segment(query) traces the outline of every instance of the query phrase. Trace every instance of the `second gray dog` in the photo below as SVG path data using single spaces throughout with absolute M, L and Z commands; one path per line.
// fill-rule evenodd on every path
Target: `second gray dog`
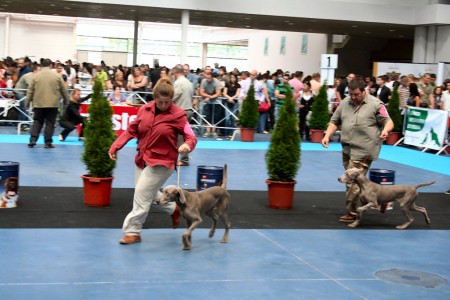
M 156 201 L 157 204 L 164 204 L 170 202 L 176 202 L 180 208 L 182 216 L 186 219 L 188 228 L 183 234 L 183 250 L 191 250 L 191 236 L 194 229 L 202 223 L 202 214 L 206 214 L 213 219 L 213 224 L 210 230 L 209 235 L 210 238 L 214 236 L 218 218 L 222 220 L 225 225 L 225 232 L 223 237 L 220 242 L 223 243 L 227 243 L 229 238 L 229 230 L 231 226 L 228 217 L 227 212 L 230 200 L 230 195 L 226 189 L 227 177 L 227 165 L 225 164 L 224 169 L 223 180 L 221 186 L 216 186 L 197 192 L 190 192 L 182 189 L 174 185 L 170 185 L 164 188 L 161 195 Z
M 435 181 L 426 183 L 418 184 L 414 186 L 402 185 L 380 185 L 369 180 L 362 172 L 362 170 L 355 168 L 347 169 L 344 174 L 338 178 L 338 181 L 342 183 L 357 183 L 360 189 L 360 199 L 363 204 L 366 204 L 357 209 L 357 217 L 355 221 L 347 226 L 354 227 L 359 226 L 363 212 L 373 206 L 379 205 L 397 200 L 400 205 L 400 208 L 407 219 L 407 222 L 401 225 L 396 226 L 397 229 L 406 229 L 414 220 L 410 212 L 411 210 L 420 212 L 424 215 L 426 223 L 430 224 L 430 219 L 425 208 L 423 207 L 416 206 L 415 202 L 418 196 L 417 188 L 430 185 L 435 183 Z

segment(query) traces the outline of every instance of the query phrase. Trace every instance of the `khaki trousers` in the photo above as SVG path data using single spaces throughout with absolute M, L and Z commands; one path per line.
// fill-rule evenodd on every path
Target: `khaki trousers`
M 360 190 L 359 186 L 355 183 L 346 183 L 346 207 L 349 213 L 351 212 L 356 213 L 356 210 L 359 205 L 359 198 Z M 362 161 L 351 160 L 349 155 L 343 153 L 343 165 L 345 170 L 355 168 L 363 169 L 363 173 L 366 175 L 371 165 L 372 161 L 368 160 Z
M 123 225 L 123 232 L 127 235 L 140 235 L 142 228 L 151 207 L 167 213 L 170 215 L 174 212 L 176 206 L 176 202 L 171 202 L 164 205 L 158 205 L 154 202 L 160 194 L 159 190 L 171 175 L 174 171 L 162 166 L 153 166 L 155 167 L 146 166 L 143 170 L 137 167 L 135 170 L 135 187 L 132 211 L 127 216 Z

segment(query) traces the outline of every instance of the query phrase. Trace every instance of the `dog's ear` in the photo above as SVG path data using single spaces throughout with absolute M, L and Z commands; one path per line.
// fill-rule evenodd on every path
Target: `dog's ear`
M 179 194 L 180 203 L 183 204 L 187 203 L 186 202 L 186 199 L 183 192 L 181 188 L 178 187 L 177 190 Z

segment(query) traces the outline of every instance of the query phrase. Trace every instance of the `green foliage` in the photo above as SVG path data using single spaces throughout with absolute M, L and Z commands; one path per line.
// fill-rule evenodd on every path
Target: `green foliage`
M 309 128 L 311 129 L 326 130 L 331 117 L 329 111 L 328 107 L 329 105 L 327 97 L 326 85 L 325 84 L 321 86 L 318 95 L 314 97 L 314 101 L 311 108 L 311 117 L 309 121 Z
M 394 87 L 391 97 L 387 106 L 387 109 L 388 113 L 394 124 L 393 132 L 401 132 L 402 126 L 402 118 L 400 108 L 400 100 L 398 90 L 399 85 L 397 83 Z
M 103 94 L 103 87 L 99 78 L 95 82 L 93 89 L 93 94 L 91 98 L 91 104 L 88 109 L 89 119 L 86 123 L 84 134 L 85 134 L 84 151 L 82 154 L 81 160 L 86 166 L 90 176 L 101 178 L 111 177 L 114 169 L 116 165 L 116 161 L 110 159 L 108 152 L 111 145 L 116 139 L 116 135 L 113 129 L 112 117 L 113 111 L 111 106 Z
M 238 117 L 239 119 L 239 126 L 243 128 L 256 128 L 259 118 L 259 113 L 258 109 L 259 105 L 259 102 L 255 100 L 255 91 L 253 83 L 252 83 L 248 91 L 246 99 L 243 101 L 242 105 L 241 110 Z
M 301 164 L 300 159 L 301 152 L 300 137 L 298 129 L 298 116 L 296 110 L 296 105 L 292 98 L 292 91 L 288 89 L 284 103 L 280 109 L 274 130 L 271 136 L 269 148 L 265 156 L 269 179 L 275 181 L 289 182 L 294 181 Z

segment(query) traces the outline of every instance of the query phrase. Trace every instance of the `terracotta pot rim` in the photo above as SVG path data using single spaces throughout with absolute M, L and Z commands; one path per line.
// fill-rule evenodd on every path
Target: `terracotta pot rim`
M 269 184 L 275 183 L 278 184 L 296 184 L 297 182 L 296 180 L 290 181 L 279 181 L 268 179 L 266 179 L 266 183 Z
M 80 176 L 82 178 L 98 178 L 107 180 L 108 179 L 112 179 L 116 178 L 114 176 L 108 177 L 93 177 L 93 176 L 88 174 L 85 174 Z

